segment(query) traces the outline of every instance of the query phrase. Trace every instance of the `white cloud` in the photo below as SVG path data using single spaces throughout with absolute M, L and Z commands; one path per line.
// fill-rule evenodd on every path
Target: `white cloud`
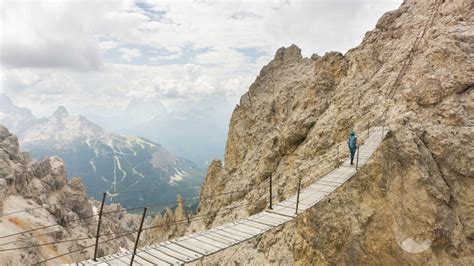
M 99 43 L 99 47 L 100 49 L 105 51 L 109 50 L 114 49 L 120 46 L 120 43 L 115 41 L 103 41 Z
M 125 107 L 131 98 L 159 97 L 171 109 L 192 109 L 206 103 L 215 105 L 215 97 L 224 97 L 234 104 L 252 82 L 262 66 L 272 58 L 277 48 L 294 43 L 301 47 L 306 57 L 315 52 L 319 54 L 332 50 L 344 52 L 358 44 L 366 31 L 373 28 L 377 19 L 386 11 L 397 7 L 402 0 L 378 0 L 258 1 L 145 1 L 140 5 L 132 0 L 110 1 L 76 1 L 3 2 L 0 21 L 0 33 L 1 89 L 17 101 L 39 112 L 48 112 L 59 104 L 70 106 L 79 110 L 92 106 L 107 108 Z
M 133 48 L 119 48 L 118 50 L 121 54 L 121 58 L 126 61 L 129 62 L 136 58 L 140 57 L 142 55 L 140 51 L 140 50 Z

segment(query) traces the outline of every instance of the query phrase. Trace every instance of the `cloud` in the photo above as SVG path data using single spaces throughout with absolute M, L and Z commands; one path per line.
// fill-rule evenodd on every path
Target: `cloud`
M 81 1 L 3 2 L 0 21 L 0 68 L 1 89 L 23 105 L 28 106 L 39 112 L 49 112 L 50 105 L 66 105 L 72 109 L 85 110 L 90 106 L 95 106 L 99 109 L 124 108 L 132 98 L 158 97 L 169 110 L 181 111 L 214 106 L 222 101 L 233 106 L 255 78 L 262 66 L 272 58 L 277 48 L 294 43 L 301 47 L 304 55 L 319 54 L 333 50 L 344 52 L 360 43 L 366 31 L 373 28 L 377 20 L 384 12 L 397 7 L 402 0 L 374 0 L 262 1 L 163 1 L 145 0 L 137 2 L 132 0 L 102 1 Z
M 25 67 L 38 68 L 66 68 L 82 70 L 96 70 L 101 68 L 102 64 L 97 43 L 89 33 L 74 17 L 81 10 L 74 10 L 74 5 L 62 4 L 56 5 L 52 8 L 45 3 L 33 2 L 3 2 L 0 24 L 1 40 L 0 45 L 0 60 L 4 66 L 19 68 Z
M 118 50 L 121 54 L 121 58 L 126 61 L 129 62 L 136 58 L 140 57 L 142 55 L 140 51 L 140 50 L 132 48 L 119 48 Z
M 105 51 L 109 50 L 114 49 L 120 46 L 120 43 L 115 41 L 103 41 L 99 43 L 99 47 L 100 49 Z
M 75 70 L 101 70 L 104 62 L 100 51 L 110 49 L 118 46 L 117 42 L 130 41 L 139 33 L 138 27 L 148 21 L 148 17 L 133 11 L 134 3 L 130 0 L 124 1 L 2 1 L 2 10 L 0 20 L 0 31 L 1 35 L 0 50 L 0 63 L 5 66 L 19 68 L 61 68 Z M 113 36 L 116 42 L 100 42 L 99 38 Z

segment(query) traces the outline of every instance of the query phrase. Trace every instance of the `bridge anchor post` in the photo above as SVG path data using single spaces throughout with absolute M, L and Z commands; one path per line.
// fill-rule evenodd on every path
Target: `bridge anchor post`
M 273 209 L 272 206 L 272 174 L 270 174 L 269 181 L 269 208 L 270 210 Z
M 146 216 L 147 210 L 147 209 L 145 206 L 143 213 L 141 221 L 137 235 L 135 244 L 131 259 L 130 264 L 130 266 L 132 266 L 134 261 L 134 258 L 136 254 L 136 252 L 138 245 L 140 237 L 142 230 L 143 224 Z
M 296 208 L 295 212 L 296 216 L 298 214 L 299 202 L 300 193 L 301 183 L 301 177 L 299 177 L 298 180 L 297 198 L 296 204 Z
M 98 245 L 100 233 L 101 221 L 103 210 L 105 200 L 106 196 L 106 194 L 104 191 L 103 195 L 100 209 L 99 213 L 97 229 L 96 234 L 96 238 L 94 254 L 94 261 L 97 261 L 98 249 Z
M 356 170 L 358 170 L 358 164 L 359 156 L 359 152 L 360 148 L 358 147 L 357 146 L 357 150 L 356 165 Z

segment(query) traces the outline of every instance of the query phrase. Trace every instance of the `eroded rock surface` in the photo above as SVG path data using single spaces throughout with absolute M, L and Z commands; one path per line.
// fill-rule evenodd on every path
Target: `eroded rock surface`
M 94 244 L 97 225 L 97 210 L 100 206 L 99 202 L 87 198 L 84 187 L 79 178 L 75 177 L 68 181 L 62 159 L 58 157 L 48 157 L 40 161 L 32 161 L 28 154 L 20 151 L 17 137 L 12 134 L 4 127 L 0 125 L 0 213 L 1 217 L 0 222 L 0 249 L 15 249 L 0 252 L 0 265 L 31 265 L 46 259 L 83 248 L 84 250 L 70 254 L 47 263 L 52 264 L 64 263 L 84 260 L 93 256 L 94 248 L 86 248 Z M 102 241 L 109 239 L 113 236 L 120 236 L 124 231 L 137 230 L 139 221 L 138 217 L 126 213 L 120 205 L 105 205 L 104 210 L 104 216 L 101 229 Z M 120 251 L 121 247 L 130 249 L 133 245 L 134 235 L 128 235 L 109 242 L 100 244 L 98 251 L 100 256 Z M 54 242 L 62 242 L 54 245 L 42 245 Z M 33 230 L 41 227 L 46 227 L 40 230 Z
M 268 204 L 268 178 L 273 177 L 275 202 L 294 193 L 298 177 L 302 178 L 304 184 L 309 184 L 335 167 L 338 159 L 348 155 L 345 140 L 350 129 L 354 128 L 362 142 L 367 136 L 367 126 L 381 125 L 384 120 L 391 132 L 369 162 L 358 174 L 328 198 L 295 221 L 253 240 L 206 258 L 197 264 L 283 264 L 294 263 L 304 265 L 327 264 L 453 264 L 473 265 L 474 261 L 474 186 L 474 91 L 474 7 L 471 1 L 421 1 L 407 0 L 397 10 L 386 13 L 378 22 L 374 30 L 367 33 L 362 43 L 344 55 L 335 52 L 304 59 L 296 45 L 277 50 L 274 60 L 265 66 L 235 109 L 231 119 L 224 162 L 216 161 L 211 164 L 201 194 L 216 194 L 247 189 L 219 198 L 202 198 L 200 206 L 201 215 L 217 209 L 217 213 L 203 222 L 194 222 L 188 231 L 208 228 L 263 210 Z

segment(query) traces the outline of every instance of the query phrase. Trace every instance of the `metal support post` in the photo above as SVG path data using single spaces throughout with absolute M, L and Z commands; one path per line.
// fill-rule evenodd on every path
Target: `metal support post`
M 94 254 L 94 261 L 97 261 L 98 250 L 98 246 L 100 233 L 101 221 L 103 210 L 105 200 L 106 196 L 106 194 L 104 191 L 103 195 L 100 209 L 98 218 L 98 222 L 96 234 L 96 238 Z
M 297 198 L 296 204 L 296 208 L 295 212 L 296 216 L 298 214 L 299 202 L 300 193 L 301 183 L 301 177 L 299 177 L 298 180 Z
M 359 147 L 357 147 L 357 151 L 356 166 L 356 170 L 358 170 L 358 166 L 359 154 Z
M 368 136 L 366 137 L 369 137 L 370 131 L 370 121 L 368 121 L 367 124 L 367 128 Z
M 270 175 L 269 180 L 269 209 L 273 209 L 272 206 L 272 175 Z
M 133 252 L 130 263 L 130 266 L 132 266 L 138 245 L 140 237 L 142 230 L 143 224 L 146 216 L 147 210 L 147 209 L 145 206 L 143 213 L 141 221 L 137 235 L 135 244 Z

